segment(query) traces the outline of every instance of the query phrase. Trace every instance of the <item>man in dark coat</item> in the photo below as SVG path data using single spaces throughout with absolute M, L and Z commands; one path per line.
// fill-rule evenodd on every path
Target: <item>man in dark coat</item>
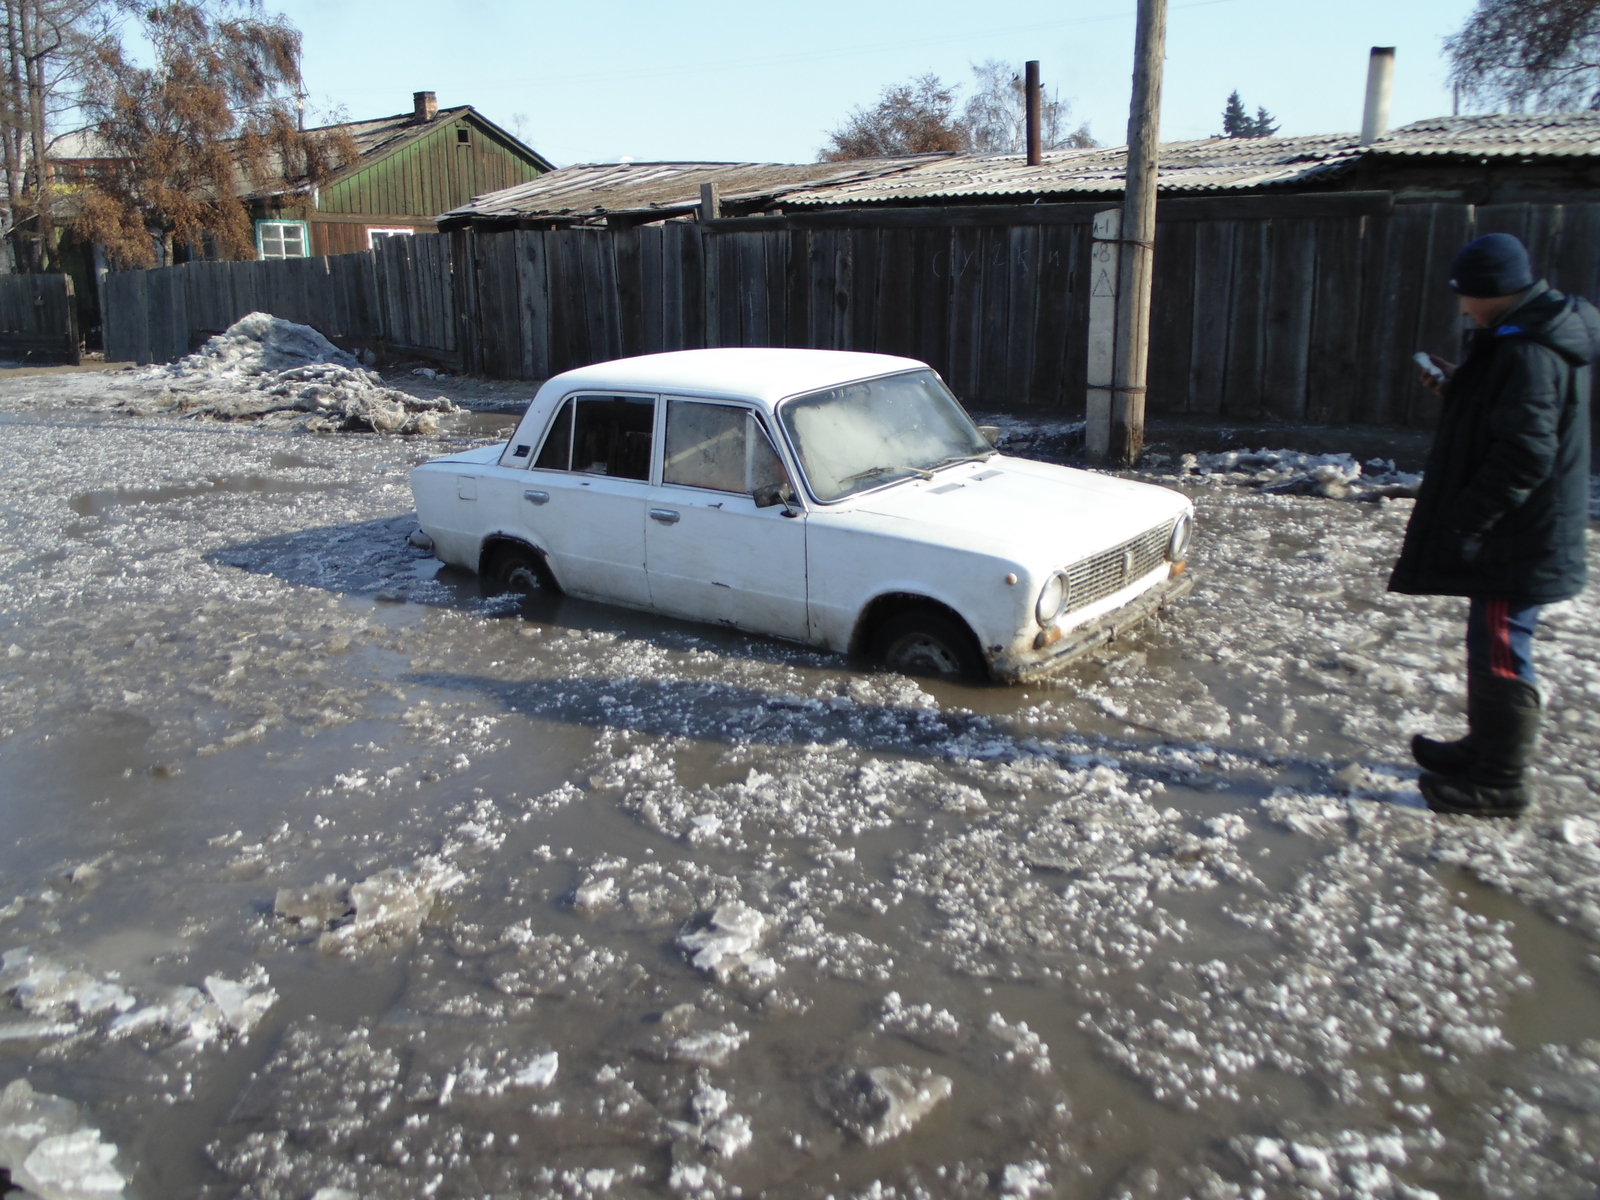
M 1412 751 L 1425 770 L 1418 783 L 1431 810 L 1485 816 L 1517 816 L 1527 805 L 1523 776 L 1537 744 L 1541 704 L 1530 654 L 1539 607 L 1578 595 L 1585 586 L 1585 533 L 1589 518 L 1589 411 L 1592 363 L 1600 356 L 1600 312 L 1581 298 L 1566 296 L 1535 279 L 1524 246 L 1508 234 L 1490 234 L 1464 246 L 1451 264 L 1451 284 L 1475 326 L 1466 360 L 1459 366 L 1433 359 L 1442 377 L 1425 373 L 1424 383 L 1442 394 L 1444 406 L 1401 553 L 1388 586 L 1395 593 L 1468 596 L 1468 736 L 1452 743 L 1414 737 Z

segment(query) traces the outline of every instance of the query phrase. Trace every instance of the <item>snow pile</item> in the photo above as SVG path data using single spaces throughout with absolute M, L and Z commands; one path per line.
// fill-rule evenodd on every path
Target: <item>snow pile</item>
M 102 1141 L 98 1131 L 84 1125 L 77 1106 L 66 1099 L 35 1092 L 27 1080 L 17 1079 L 0 1092 L 0 1167 L 8 1171 L 13 1185 L 22 1190 L 23 1200 L 115 1200 L 123 1195 L 125 1180 L 114 1164 L 117 1146 Z
M 256 311 L 242 318 L 223 333 L 211 338 L 195 353 L 172 364 L 152 368 L 143 375 L 146 381 L 162 381 L 172 390 L 186 394 L 176 407 L 183 412 L 227 420 L 292 419 L 314 432 L 361 431 L 431 434 L 438 430 L 437 414 L 457 411 L 448 398 L 420 399 L 383 385 L 380 375 L 362 368 L 357 358 L 335 346 L 313 328 Z
M 1374 500 L 1380 497 L 1416 496 L 1422 474 L 1399 471 L 1392 460 L 1374 458 L 1363 464 L 1347 453 L 1317 455 L 1285 449 L 1270 450 L 1265 448 L 1254 451 L 1231 450 L 1218 453 L 1184 454 L 1176 473 L 1180 478 L 1197 475 L 1208 480 L 1252 486 L 1270 494 L 1317 495 L 1337 499 Z

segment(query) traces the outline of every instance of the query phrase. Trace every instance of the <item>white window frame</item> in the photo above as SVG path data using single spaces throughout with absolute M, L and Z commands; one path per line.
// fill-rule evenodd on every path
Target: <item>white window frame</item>
M 413 236 L 416 231 L 410 227 L 367 227 L 366 232 L 367 241 L 369 249 L 375 248 L 376 237 L 393 236 Z
M 312 257 L 310 243 L 308 222 L 296 220 L 257 220 L 256 225 L 256 247 L 259 259 L 282 259 L 306 257 Z M 264 233 L 269 225 L 281 228 L 293 226 L 299 229 L 303 253 L 299 255 L 291 255 L 283 253 L 269 255 L 266 250 Z M 279 242 L 283 240 L 280 233 Z

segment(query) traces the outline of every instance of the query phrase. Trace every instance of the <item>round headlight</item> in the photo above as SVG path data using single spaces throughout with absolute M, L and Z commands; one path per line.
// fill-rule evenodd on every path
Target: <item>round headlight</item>
M 1166 556 L 1169 561 L 1180 562 L 1185 560 L 1192 535 L 1193 518 L 1186 512 L 1178 518 L 1172 531 L 1167 549 Z
M 1070 599 L 1071 591 L 1070 579 L 1066 572 L 1058 570 L 1051 575 L 1042 588 L 1036 603 L 1036 616 L 1041 627 L 1050 625 L 1065 609 Z

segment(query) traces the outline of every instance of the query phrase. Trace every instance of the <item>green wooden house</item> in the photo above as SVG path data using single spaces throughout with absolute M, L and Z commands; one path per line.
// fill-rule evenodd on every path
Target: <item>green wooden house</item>
M 346 253 L 369 249 L 375 238 L 437 232 L 436 217 L 483 194 L 527 182 L 554 168 L 545 158 L 469 106 L 439 109 L 433 92 L 417 92 L 412 113 L 337 125 L 354 139 L 361 156 L 320 189 L 249 197 L 259 257 L 275 258 Z

